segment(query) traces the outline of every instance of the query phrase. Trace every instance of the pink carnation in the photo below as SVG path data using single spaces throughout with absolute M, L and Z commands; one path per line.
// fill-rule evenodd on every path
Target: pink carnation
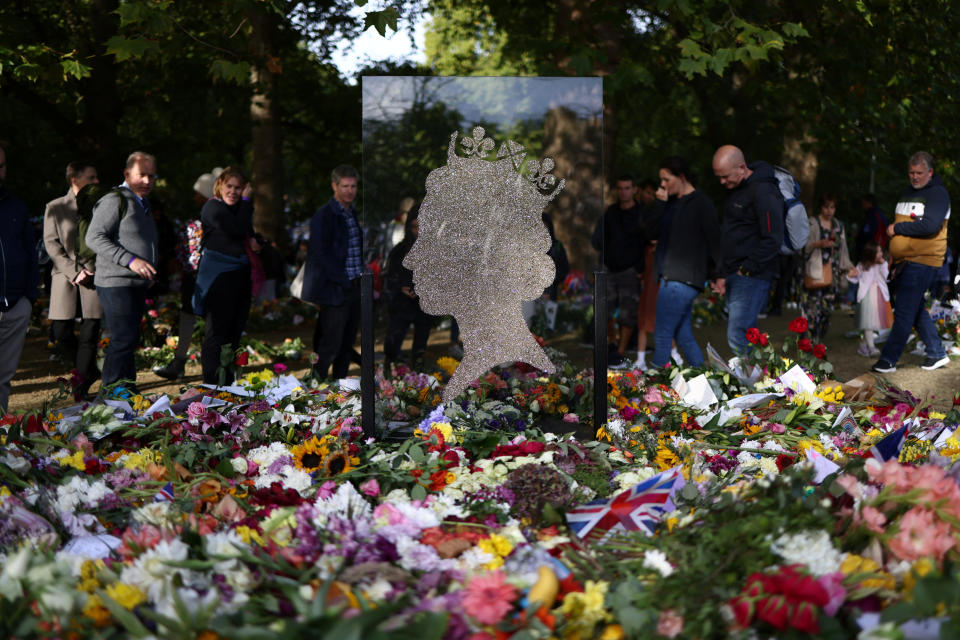
M 847 494 L 856 499 L 862 498 L 862 493 L 859 481 L 853 475 L 847 474 L 842 474 L 836 478 L 835 482 L 841 486 L 845 490 Z
M 664 400 L 661 392 L 658 388 L 654 387 L 650 387 L 645 390 L 643 401 L 649 404 L 655 403 L 656 404 L 663 404 Z
M 898 533 L 889 541 L 889 548 L 899 559 L 911 562 L 923 557 L 934 557 L 939 563 L 947 552 L 956 544 L 956 540 L 951 534 L 950 525 L 939 519 L 933 511 L 915 507 L 907 512 L 900 520 Z
M 880 465 L 874 461 L 868 461 L 866 466 L 869 476 L 876 482 L 890 487 L 897 491 L 906 492 L 913 488 L 912 485 L 911 472 L 912 468 L 901 464 L 892 458 Z
M 865 525 L 868 530 L 879 535 L 884 533 L 884 527 L 887 521 L 886 517 L 882 512 L 875 508 L 870 506 L 867 506 L 862 509 L 861 514 Z
M 320 487 L 317 492 L 317 498 L 325 500 L 333 496 L 337 488 L 337 483 L 333 481 L 325 481 Z
M 465 612 L 482 624 L 493 625 L 501 621 L 513 609 L 513 603 L 517 596 L 516 588 L 505 581 L 505 575 L 501 570 L 489 573 L 478 575 L 472 578 L 466 588 L 462 603 Z

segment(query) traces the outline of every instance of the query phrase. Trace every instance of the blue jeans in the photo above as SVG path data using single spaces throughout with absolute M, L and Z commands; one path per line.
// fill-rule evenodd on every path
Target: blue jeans
M 907 262 L 893 284 L 895 291 L 894 322 L 880 357 L 891 364 L 896 364 L 906 345 L 911 329 L 915 327 L 926 348 L 926 355 L 931 358 L 941 359 L 946 355 L 934 323 L 926 309 L 924 302 L 924 295 L 940 269 L 912 262 Z
M 110 333 L 110 342 L 106 349 L 102 372 L 102 385 L 106 386 L 121 380 L 136 381 L 135 352 L 139 345 L 140 326 L 145 310 L 146 287 L 98 287 L 97 292 L 103 309 L 105 324 Z
M 728 311 L 728 320 L 727 337 L 729 345 L 735 355 L 745 354 L 749 351 L 750 345 L 746 338 L 746 330 L 757 325 L 758 315 L 764 308 L 767 302 L 771 283 L 767 280 L 741 275 L 735 273 L 726 277 L 726 299 Z
M 681 282 L 665 280 L 661 280 L 656 306 L 656 322 L 654 332 L 654 351 L 652 363 L 660 368 L 670 361 L 672 340 L 676 339 L 677 344 L 688 364 L 695 367 L 704 366 L 704 357 L 693 335 L 691 326 L 692 304 L 699 292 L 696 288 Z

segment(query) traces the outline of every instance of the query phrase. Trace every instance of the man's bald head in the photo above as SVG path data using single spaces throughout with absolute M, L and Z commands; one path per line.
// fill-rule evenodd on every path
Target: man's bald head
M 721 185 L 728 189 L 735 189 L 741 182 L 752 174 L 746 165 L 744 154 L 739 148 L 733 145 L 723 145 L 715 152 L 712 165 L 714 173 L 720 181 Z

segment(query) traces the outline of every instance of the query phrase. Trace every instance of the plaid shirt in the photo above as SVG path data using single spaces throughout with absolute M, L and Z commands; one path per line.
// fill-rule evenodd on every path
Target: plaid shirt
M 351 206 L 349 210 L 344 207 L 339 201 L 334 198 L 335 209 L 338 214 L 345 219 L 348 232 L 348 241 L 347 254 L 344 268 L 347 277 L 351 280 L 360 276 L 363 270 L 362 251 L 362 236 L 360 228 L 356 218 L 356 210 Z

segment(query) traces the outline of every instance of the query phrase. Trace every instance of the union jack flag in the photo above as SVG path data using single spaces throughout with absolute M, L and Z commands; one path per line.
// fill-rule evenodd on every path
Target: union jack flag
M 591 532 L 613 532 L 642 530 L 651 536 L 663 514 L 672 508 L 671 498 L 685 483 L 679 466 L 663 472 L 607 500 L 600 499 L 582 505 L 569 511 L 566 516 L 569 527 L 582 539 L 587 537 Z
M 174 501 L 173 488 L 172 482 L 168 482 L 154 497 L 153 501 L 158 502 L 167 501 L 172 502 Z
M 897 459 L 910 430 L 911 421 L 906 421 L 900 428 L 890 433 L 876 444 L 865 454 L 864 458 L 873 458 L 881 462 L 887 461 L 891 459 Z

